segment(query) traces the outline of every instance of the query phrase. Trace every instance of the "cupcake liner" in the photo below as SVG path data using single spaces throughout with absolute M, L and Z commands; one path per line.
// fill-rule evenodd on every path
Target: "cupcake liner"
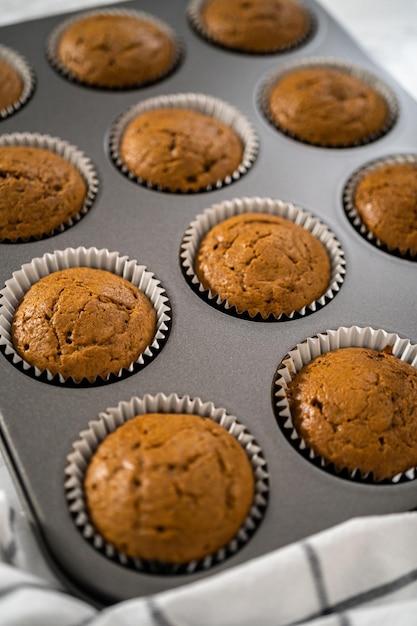
M 241 423 L 222 408 L 216 408 L 212 402 L 203 402 L 200 398 L 180 397 L 174 393 L 167 395 L 160 393 L 154 396 L 133 397 L 128 401 L 124 401 L 100 414 L 98 418 L 88 424 L 88 428 L 80 433 L 79 438 L 73 445 L 73 449 L 67 458 L 65 490 L 68 507 L 77 527 L 87 541 L 108 558 L 130 568 L 137 570 L 160 575 L 186 574 L 207 569 L 222 562 L 246 544 L 261 522 L 268 502 L 269 478 L 266 462 L 259 446 L 253 437 Z M 118 550 L 101 536 L 90 521 L 85 500 L 83 483 L 85 472 L 91 458 L 102 441 L 120 425 L 137 415 L 147 413 L 179 413 L 196 414 L 213 420 L 225 428 L 244 448 L 253 469 L 255 484 L 255 491 L 252 506 L 243 524 L 229 544 L 202 559 L 180 564 L 174 564 L 129 557 Z
M 0 310 L 0 349 L 11 362 L 22 371 L 44 382 L 80 387 L 100 384 L 116 381 L 138 371 L 155 358 L 167 340 L 171 325 L 171 307 L 167 296 L 158 279 L 144 266 L 125 256 L 120 256 L 118 252 L 110 252 L 105 249 L 79 247 L 48 253 L 25 264 L 6 281 L 5 286 L 0 292 L 1 301 Z M 148 298 L 154 307 L 157 315 L 156 332 L 152 342 L 128 368 L 122 368 L 117 374 L 110 374 L 105 378 L 97 377 L 95 381 L 89 382 L 84 379 L 79 383 L 72 378 L 65 378 L 60 374 L 53 375 L 49 370 L 42 370 L 27 363 L 15 350 L 11 334 L 11 327 L 15 310 L 29 288 L 43 277 L 54 272 L 72 267 L 88 267 L 106 270 L 124 278 L 139 288 Z
M 191 288 L 206 302 L 212 306 L 228 314 L 250 320 L 266 322 L 286 321 L 303 317 L 320 309 L 333 299 L 340 289 L 346 272 L 344 253 L 339 242 L 329 228 L 312 215 L 293 204 L 274 199 L 257 197 L 251 198 L 242 197 L 222 202 L 207 209 L 192 222 L 185 233 L 180 248 L 180 261 L 183 274 Z M 204 235 L 217 224 L 233 216 L 249 212 L 265 213 L 279 216 L 302 226 L 320 240 L 326 249 L 330 259 L 331 267 L 331 278 L 326 292 L 318 299 L 300 309 L 289 314 L 283 313 L 279 316 L 269 315 L 266 319 L 259 313 L 252 317 L 247 311 L 240 311 L 226 300 L 222 299 L 203 287 L 194 270 L 194 265 L 200 242 Z
M 141 87 L 155 83 L 171 74 L 178 66 L 184 54 L 184 45 L 182 41 L 170 26 L 155 16 L 143 11 L 131 9 L 120 9 L 101 9 L 88 11 L 69 18 L 60 23 L 51 33 L 47 41 L 46 48 L 46 57 L 53 68 L 66 79 L 72 82 L 86 86 L 93 89 L 102 89 L 112 91 L 121 91 Z M 71 71 L 59 60 L 57 53 L 58 45 L 61 37 L 68 28 L 77 22 L 93 16 L 107 15 L 134 17 L 147 21 L 160 28 L 172 41 L 174 45 L 174 52 L 172 62 L 169 68 L 158 77 L 145 82 L 143 81 L 124 86 L 109 87 L 105 85 L 93 85 L 84 81 L 73 75 Z
M 0 109 L 0 119 L 6 118 L 18 111 L 33 95 L 36 85 L 36 76 L 33 68 L 21 54 L 12 49 L 0 44 L 0 60 L 1 60 L 7 63 L 16 70 L 23 82 L 23 89 L 19 98 L 7 107 Z
M 161 191 L 172 191 L 150 183 L 129 170 L 123 161 L 119 153 L 119 147 L 125 129 L 130 122 L 142 113 L 162 108 L 179 108 L 190 109 L 211 116 L 228 126 L 236 132 L 243 144 L 244 150 L 241 163 L 235 171 L 224 179 L 218 181 L 214 184 L 189 193 L 195 193 L 219 189 L 240 179 L 252 166 L 258 154 L 259 142 L 254 128 L 244 116 L 233 106 L 217 98 L 203 94 L 191 93 L 179 93 L 177 94 L 157 96 L 140 102 L 129 109 L 117 119 L 112 128 L 109 143 L 111 157 L 117 168 L 128 178 L 150 189 Z
M 383 243 L 375 234 L 371 232 L 363 222 L 354 204 L 354 197 L 356 189 L 363 177 L 367 174 L 376 170 L 385 165 L 410 163 L 417 164 L 417 154 L 397 154 L 377 159 L 356 170 L 347 181 L 343 191 L 343 205 L 348 218 L 355 229 L 370 243 L 376 247 L 394 256 L 417 262 L 417 254 L 413 254 L 409 249 L 406 253 L 402 253 L 398 248 L 394 249 Z
M 316 147 L 338 149 L 356 147 L 372 143 L 389 132 L 396 122 L 399 112 L 398 102 L 394 93 L 388 85 L 370 71 L 343 60 L 329 57 L 313 57 L 292 61 L 271 73 L 264 82 L 260 89 L 258 97 L 258 105 L 270 124 L 285 135 L 299 142 Z M 352 143 L 333 145 L 317 144 L 300 137 L 279 125 L 273 118 L 269 105 L 269 97 L 272 90 L 280 79 L 290 73 L 297 70 L 312 67 L 323 67 L 342 71 L 364 82 L 374 89 L 385 101 L 388 109 L 387 122 L 378 132 L 372 133 L 360 140 Z
M 341 470 L 313 451 L 299 435 L 293 424 L 286 393 L 288 385 L 296 374 L 313 359 L 324 353 L 347 347 L 362 347 L 381 351 L 390 346 L 394 356 L 417 368 L 417 345 L 401 337 L 395 333 L 390 333 L 382 329 L 374 329 L 370 327 L 364 327 L 352 326 L 329 330 L 308 338 L 294 347 L 283 359 L 278 367 L 274 377 L 272 393 L 273 407 L 278 424 L 285 437 L 300 454 L 318 467 L 327 471 L 336 476 L 362 483 L 381 484 L 395 484 L 415 479 L 417 475 L 417 468 L 413 467 L 406 471 L 398 474 L 391 479 L 377 481 L 373 478 L 372 473 L 363 474 L 358 468 L 351 472 L 346 469 Z
M 38 240 L 47 238 L 63 232 L 78 222 L 90 209 L 94 202 L 98 192 L 99 184 L 98 176 L 94 166 L 90 159 L 80 150 L 66 141 L 59 138 L 41 134 L 24 132 L 24 133 L 15 132 L 10 134 L 0 135 L 0 146 L 23 146 L 48 150 L 60 156 L 76 167 L 82 176 L 87 186 L 87 191 L 83 205 L 79 213 L 62 223 L 51 231 L 38 237 L 33 236 L 28 239 L 19 238 L 11 240 L 6 238 L 0 240 L 1 243 L 18 243 Z
M 194 29 L 203 39 L 216 46 L 226 50 L 254 56 L 264 56 L 292 51 L 306 44 L 314 35 L 317 29 L 317 22 L 316 17 L 311 8 L 300 2 L 296 2 L 307 14 L 309 22 L 309 27 L 305 33 L 296 40 L 291 43 L 283 45 L 267 51 L 251 51 L 237 47 L 228 46 L 218 41 L 207 29 L 201 17 L 201 11 L 207 0 L 191 0 L 187 8 L 187 17 L 191 25 Z

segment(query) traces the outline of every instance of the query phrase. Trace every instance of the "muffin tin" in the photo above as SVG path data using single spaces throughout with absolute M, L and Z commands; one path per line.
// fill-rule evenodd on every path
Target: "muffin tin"
M 283 358 L 296 345 L 327 330 L 353 326 L 378 328 L 417 343 L 415 319 L 417 264 L 387 253 L 362 236 L 350 222 L 343 205 L 343 189 L 353 173 L 373 160 L 396 154 L 414 154 L 417 150 L 417 104 L 380 68 L 374 64 L 323 8 L 312 0 L 308 5 L 315 17 L 315 31 L 303 45 L 284 53 L 257 56 L 229 51 L 209 43 L 194 30 L 187 17 L 188 1 L 135 0 L 116 6 L 146 11 L 170 25 L 183 41 L 184 53 L 179 65 L 167 78 L 146 87 L 115 92 L 85 87 L 66 80 L 49 64 L 44 50 L 50 33 L 67 17 L 62 15 L 1 28 L 1 44 L 17 51 L 34 67 L 37 87 L 29 100 L 17 111 L 0 122 L 1 135 L 17 132 L 46 134 L 67 141 L 85 153 L 97 170 L 99 181 L 97 197 L 86 215 L 69 229 L 39 241 L 0 245 L 0 271 L 3 286 L 21 266 L 48 253 L 82 247 L 115 251 L 145 266 L 162 282 L 172 307 L 172 324 L 167 341 L 155 358 L 133 374 L 102 385 L 74 386 L 53 383 L 15 366 L 5 354 L 0 355 L 1 404 L 0 425 L 2 446 L 45 555 L 53 569 L 71 590 L 101 605 L 169 589 L 211 575 L 355 516 L 410 510 L 417 505 L 417 484 L 414 479 L 396 484 L 364 484 L 335 475 L 310 462 L 291 445 L 275 422 L 273 378 Z M 225 408 L 253 436 L 267 463 L 269 488 L 268 503 L 256 532 L 235 553 L 201 571 L 166 575 L 137 571 L 107 557 L 81 534 L 67 505 L 65 489 L 67 458 L 80 434 L 102 412 L 132 398 L 162 393 L 194 398 Z M 229 315 L 198 296 L 186 280 L 181 265 L 181 242 L 194 218 L 214 205 L 239 198 L 271 198 L 290 203 L 315 216 L 334 233 L 344 252 L 346 272 L 335 296 L 315 311 L 283 321 L 264 322 Z M 230 184 L 201 193 L 177 194 L 150 189 L 125 176 L 112 162 L 110 146 L 111 127 L 121 114 L 145 99 L 180 93 L 205 94 L 233 105 L 254 127 L 260 147 L 252 166 Z M 373 73 L 395 93 L 399 115 L 388 133 L 369 144 L 353 148 L 329 149 L 307 145 L 283 135 L 268 122 L 259 105 L 259 95 L 266 78 L 288 63 L 315 57 L 344 60 Z

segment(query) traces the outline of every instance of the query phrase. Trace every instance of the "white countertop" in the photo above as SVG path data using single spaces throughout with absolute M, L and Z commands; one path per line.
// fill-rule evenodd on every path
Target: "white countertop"
M 417 74 L 415 67 L 417 56 L 417 0 L 332 0 L 318 0 L 360 44 L 365 51 L 397 80 L 400 85 L 417 100 Z M 115 0 L 48 0 L 0 0 L 0 26 L 56 14 L 95 7 L 101 5 L 115 4 Z M 0 453 L 0 488 L 5 490 L 16 513 L 16 528 L 19 543 L 25 555 L 25 567 L 31 571 L 47 578 L 53 578 L 41 556 L 32 534 L 28 530 L 26 518 Z

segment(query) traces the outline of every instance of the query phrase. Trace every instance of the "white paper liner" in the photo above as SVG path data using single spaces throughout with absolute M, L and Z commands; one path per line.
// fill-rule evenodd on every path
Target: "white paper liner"
M 184 49 L 184 44 L 171 27 L 167 24 L 155 16 L 143 11 L 138 10 L 117 8 L 113 9 L 103 9 L 89 11 L 70 17 L 59 24 L 51 33 L 47 41 L 46 48 L 46 55 L 48 60 L 52 67 L 64 77 L 72 82 L 82 84 L 88 87 L 108 90 L 119 91 L 147 85 L 155 83 L 167 76 L 177 67 L 183 55 Z M 104 85 L 97 85 L 85 82 L 79 78 L 74 76 L 70 69 L 59 60 L 57 52 L 60 39 L 66 30 L 75 23 L 88 17 L 106 15 L 134 17 L 148 22 L 160 28 L 171 40 L 174 46 L 173 58 L 171 64 L 161 75 L 146 82 L 134 83 L 124 86 L 117 86 L 111 87 Z
M 410 260 L 417 261 L 417 254 L 412 254 L 410 250 L 403 253 L 397 248 L 393 249 L 383 242 L 371 231 L 367 228 L 357 210 L 354 201 L 357 186 L 365 175 L 376 170 L 385 165 L 405 164 L 406 163 L 417 164 L 417 154 L 397 154 L 379 158 L 371 162 L 356 170 L 348 180 L 343 191 L 343 202 L 345 211 L 351 223 L 360 234 L 373 245 L 392 255 Z
M 99 184 L 98 176 L 94 166 L 90 159 L 80 150 L 66 141 L 59 138 L 37 133 L 21 132 L 15 132 L 15 133 L 0 135 L 0 146 L 23 146 L 48 150 L 60 156 L 76 167 L 86 183 L 87 189 L 86 195 L 82 206 L 80 210 L 77 214 L 63 222 L 49 232 L 38 236 L 33 236 L 27 239 L 20 238 L 11 240 L 6 238 L 0 241 L 10 241 L 13 243 L 30 241 L 47 238 L 63 232 L 78 222 L 90 209 L 93 204 L 98 192 Z
M 215 407 L 212 402 L 203 402 L 200 398 L 180 397 L 174 393 L 167 395 L 160 393 L 154 396 L 133 397 L 128 401 L 122 401 L 115 407 L 109 408 L 88 424 L 88 429 L 81 432 L 79 438 L 73 445 L 73 450 L 67 457 L 68 463 L 65 471 L 66 479 L 65 484 L 67 503 L 76 525 L 86 540 L 107 557 L 131 568 L 157 574 L 183 574 L 207 569 L 213 565 L 220 563 L 240 549 L 251 537 L 261 522 L 268 501 L 269 483 L 269 476 L 265 459 L 261 450 L 254 438 L 234 416 L 227 414 L 225 409 Z M 240 444 L 246 452 L 253 470 L 255 485 L 253 503 L 245 521 L 229 544 L 202 559 L 180 564 L 172 564 L 133 558 L 119 551 L 96 531 L 89 518 L 84 493 L 84 475 L 91 458 L 102 441 L 119 426 L 137 415 L 148 413 L 179 413 L 194 414 L 211 419 L 225 428 Z
M 46 382 L 78 385 L 87 384 L 85 380 L 78 382 L 71 378 L 65 378 L 60 374 L 53 375 L 49 370 L 42 370 L 27 363 L 15 350 L 11 334 L 12 321 L 16 308 L 29 288 L 43 277 L 53 272 L 73 267 L 88 267 L 106 270 L 124 278 L 139 288 L 148 298 L 154 307 L 157 315 L 156 332 L 152 342 L 128 368 L 122 368 L 117 375 L 110 374 L 104 379 L 98 376 L 95 381 L 87 383 L 89 386 L 101 382 L 111 382 L 139 370 L 155 357 L 163 346 L 168 336 L 171 324 L 171 307 L 165 291 L 152 272 L 148 271 L 146 267 L 116 252 L 110 252 L 105 249 L 79 247 L 46 253 L 43 257 L 35 258 L 29 263 L 25 264 L 6 281 L 5 286 L 0 292 L 0 349 L 9 360 L 23 371 Z
M 395 333 L 390 333 L 382 329 L 374 329 L 370 327 L 364 327 L 352 326 L 329 330 L 311 337 L 298 344 L 284 357 L 275 374 L 273 385 L 274 409 L 279 426 L 287 438 L 296 449 L 316 465 L 333 473 L 338 476 L 366 483 L 379 484 L 395 484 L 401 481 L 414 480 L 417 476 L 417 468 L 413 467 L 406 471 L 398 474 L 392 478 L 376 481 L 371 473 L 363 474 L 358 468 L 351 472 L 347 470 L 339 470 L 331 463 L 313 451 L 300 436 L 294 427 L 287 397 L 287 388 L 292 379 L 302 368 L 319 355 L 342 348 L 353 347 L 361 347 L 381 351 L 388 346 L 392 349 L 392 355 L 417 368 L 417 345 L 411 343 L 409 339 L 402 338 Z
M 34 70 L 24 56 L 12 49 L 0 44 L 0 59 L 7 63 L 17 71 L 23 82 L 23 89 L 19 98 L 7 107 L 0 109 L 0 120 L 8 117 L 18 111 L 32 96 L 34 92 L 36 84 L 36 76 Z
M 182 270 L 187 281 L 197 294 L 210 304 L 229 314 L 240 316 L 256 321 L 284 321 L 301 317 L 319 310 L 335 297 L 342 285 L 346 271 L 344 253 L 339 242 L 327 226 L 311 214 L 292 204 L 276 199 L 255 197 L 251 198 L 243 197 L 222 202 L 214 205 L 198 215 L 185 232 L 180 249 L 180 258 Z M 206 233 L 217 224 L 233 216 L 249 212 L 264 213 L 278 216 L 289 220 L 303 227 L 316 237 L 325 247 L 329 256 L 331 267 L 331 275 L 328 288 L 319 299 L 315 300 L 302 308 L 289 314 L 283 313 L 279 316 L 269 315 L 266 319 L 259 313 L 252 317 L 247 311 L 240 311 L 219 296 L 204 288 L 197 276 L 194 269 L 195 260 L 201 240 Z
M 390 131 L 398 118 L 399 108 L 395 94 L 389 86 L 373 73 L 361 67 L 340 59 L 331 57 L 312 57 L 293 61 L 272 72 L 263 83 L 259 91 L 258 104 L 268 121 L 277 129 L 284 134 L 302 143 L 319 147 L 337 149 L 361 146 L 371 143 L 382 137 Z M 342 71 L 364 82 L 374 89 L 385 101 L 388 109 L 387 121 L 380 130 L 367 136 L 356 142 L 327 145 L 311 142 L 299 136 L 280 126 L 273 117 L 269 105 L 269 99 L 271 91 L 282 77 L 297 70 L 311 67 L 323 67 Z
M 120 156 L 119 147 L 125 129 L 130 122 L 142 113 L 162 108 L 179 108 L 190 109 L 210 116 L 220 121 L 234 130 L 242 142 L 244 147 L 242 161 L 233 173 L 211 185 L 197 190 L 191 190 L 186 193 L 196 193 L 220 188 L 240 179 L 252 166 L 258 154 L 259 144 L 258 138 L 252 125 L 236 108 L 220 99 L 208 95 L 197 93 L 176 93 L 178 94 L 156 96 L 140 102 L 129 109 L 116 120 L 110 133 L 110 154 L 115 164 L 124 175 L 138 183 L 152 189 L 160 191 L 173 191 L 153 184 L 130 171 Z
M 267 51 L 252 51 L 230 46 L 218 41 L 207 29 L 201 17 L 201 10 L 208 0 L 191 0 L 187 8 L 187 17 L 191 25 L 199 35 L 211 43 L 224 49 L 251 55 L 262 56 L 292 51 L 307 43 L 315 33 L 317 28 L 317 21 L 315 16 L 310 7 L 299 1 L 296 2 L 306 13 L 309 21 L 309 25 L 305 33 L 291 43 L 279 46 Z

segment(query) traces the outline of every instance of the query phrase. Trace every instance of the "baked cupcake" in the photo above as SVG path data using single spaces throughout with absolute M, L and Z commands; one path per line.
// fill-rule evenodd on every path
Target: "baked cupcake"
M 304 41 L 311 32 L 312 24 L 312 19 L 308 11 L 295 0 L 253 0 L 249 2 L 242 0 L 194 0 L 189 7 L 188 13 L 192 23 L 199 33 L 214 43 L 229 49 L 257 54 L 278 52 L 290 49 Z
M 1 79 L 0 84 L 0 109 L 6 109 L 19 99 L 23 90 L 23 81 L 18 73 L 11 65 L 0 58 L 0 75 Z
M 37 239 L 57 233 L 74 224 L 89 210 L 97 193 L 98 179 L 91 162 L 76 148 L 61 140 L 47 136 L 25 133 L 0 136 L 0 167 L 3 174 L 0 180 L 0 240 L 14 242 Z
M 113 89 L 137 87 L 155 82 L 168 74 L 176 65 L 180 56 L 180 44 L 174 32 L 164 23 L 150 15 L 139 11 L 103 10 L 88 13 L 65 21 L 53 32 L 48 43 L 48 55 L 52 64 L 67 77 L 89 86 Z
M 305 315 L 318 309 L 334 296 L 340 286 L 344 272 L 344 257 L 336 238 L 317 220 L 297 207 L 277 200 L 257 198 L 241 198 L 215 205 L 196 218 L 185 234 L 181 248 L 182 269 L 189 282 L 205 300 L 227 312 L 259 321 L 268 320 L 273 321 Z
M 391 128 L 396 116 L 396 105 L 394 96 L 380 81 L 367 72 L 340 62 L 311 59 L 305 62 L 297 64 L 280 71 L 268 80 L 261 95 L 261 105 L 270 121 L 280 130 L 295 139 L 311 145 L 336 148 L 351 147 L 371 142 L 383 135 Z
M 246 542 L 258 526 L 267 502 L 268 476 L 264 459 L 252 436 L 235 418 L 212 404 L 184 396 L 158 394 L 132 399 L 106 411 L 84 431 L 68 458 L 66 487 L 68 504 L 83 535 L 108 556 L 134 568 L 159 574 L 185 573 L 207 568 L 237 551 Z
M 258 142 L 252 127 L 236 109 L 218 99 L 199 94 L 175 94 L 177 95 L 156 97 L 140 103 L 130 109 L 115 122 L 111 137 L 111 154 L 116 164 L 127 176 L 144 185 L 157 190 L 181 193 L 200 192 L 218 188 L 240 178 L 251 166 L 257 154 Z
M 105 539 L 130 557 L 172 563 L 182 563 L 201 559 L 226 545 L 235 535 L 246 518 L 254 498 L 254 477 L 249 461 L 242 447 L 224 428 L 211 420 L 185 414 L 153 414 L 134 416 L 104 440 L 92 458 L 86 472 L 85 487 L 87 505 L 93 525 Z
M 409 471 L 414 479 L 417 465 L 417 372 L 415 365 L 416 347 L 394 335 L 371 329 L 352 328 L 332 332 L 332 336 L 321 335 L 299 345 L 287 355 L 278 371 L 277 380 L 280 412 L 278 421 L 301 452 L 304 448 L 312 459 L 319 459 L 323 467 L 332 467 L 336 474 L 343 473 L 349 477 L 367 478 L 372 482 L 396 482 Z M 285 392 L 285 401 L 281 398 Z
M 156 331 L 156 312 L 147 297 L 132 283 L 107 271 L 85 267 L 75 267 L 55 272 L 42 278 L 28 290 L 15 312 L 12 324 L 13 343 L 18 354 L 33 367 L 79 381 L 85 378 L 92 383 L 97 377 L 104 378 L 110 374 L 118 374 L 121 369 L 129 367 L 152 341 Z
M 144 267 L 117 254 L 94 248 L 68 248 L 33 260 L 14 273 L 1 292 L 2 302 L 0 309 L 0 344 L 5 354 L 17 366 L 35 377 L 46 381 L 73 385 L 111 382 L 137 371 L 154 358 L 166 340 L 170 326 L 170 309 L 168 298 L 153 274 Z
M 20 109 L 22 105 L 26 103 L 33 93 L 36 81 L 34 71 L 24 57 L 15 51 L 5 46 L 0 45 L 0 118 L 7 117 Z
M 403 155 L 379 160 L 359 170 L 348 183 L 345 192 L 345 207 L 355 226 L 374 243 L 382 247 L 387 251 L 411 258 L 417 257 L 417 158 L 412 155 Z

